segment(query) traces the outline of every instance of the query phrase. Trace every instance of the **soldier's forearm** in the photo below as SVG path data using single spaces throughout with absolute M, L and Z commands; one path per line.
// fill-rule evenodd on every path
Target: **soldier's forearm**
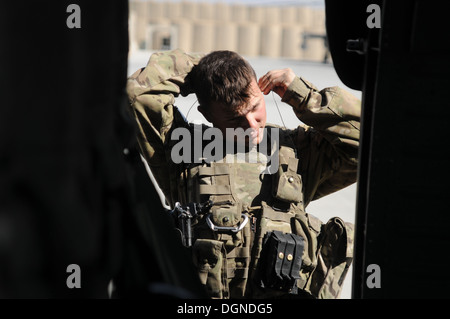
M 171 94 L 178 95 L 185 84 L 185 79 L 187 75 L 198 62 L 202 55 L 196 54 L 189 54 L 177 48 L 176 50 L 153 53 L 150 58 L 146 67 L 137 71 L 128 79 L 127 88 L 127 92 L 131 101 L 135 98 L 144 94 L 149 94 L 153 93 L 162 94 Z
M 142 143 L 150 143 L 149 147 L 153 148 L 155 143 L 164 142 L 166 136 L 173 122 L 173 105 L 175 102 L 175 97 L 182 92 L 186 94 L 189 93 L 189 89 L 185 87 L 185 79 L 187 75 L 198 62 L 201 57 L 200 55 L 190 55 L 181 50 L 176 50 L 156 53 L 152 54 L 146 67 L 135 72 L 127 81 L 127 91 L 130 103 L 131 110 L 138 124 L 141 131 L 139 136 L 146 139 Z
M 358 141 L 359 135 L 361 104 L 360 100 L 355 97 L 350 93 L 338 87 L 334 87 L 326 88 L 320 91 L 313 85 L 302 78 L 296 77 L 284 95 L 283 101 L 291 105 L 298 118 L 307 125 L 311 126 L 320 131 L 325 131 L 339 136 L 343 138 Z

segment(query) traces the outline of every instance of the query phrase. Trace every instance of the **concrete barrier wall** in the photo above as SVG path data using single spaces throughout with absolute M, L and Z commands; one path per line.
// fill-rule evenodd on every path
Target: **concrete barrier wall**
M 176 28 L 177 32 L 177 37 L 176 41 L 173 41 L 173 48 L 182 48 L 187 52 L 192 52 L 193 50 L 193 34 L 194 34 L 192 21 L 184 19 L 178 19 L 177 21 L 173 22 Z
M 213 3 L 204 3 L 202 2 L 198 4 L 198 18 L 202 20 L 214 20 L 215 16 L 215 7 Z
M 297 8 L 293 7 L 284 7 L 280 8 L 280 15 L 282 20 L 280 21 L 284 24 L 297 25 L 299 24 L 299 22 L 297 18 Z
M 324 44 L 323 38 L 316 38 L 325 35 L 325 15 L 324 10 L 307 7 L 293 6 L 282 7 L 270 6 L 255 6 L 236 4 L 180 1 L 180 2 L 149 0 L 151 1 L 135 0 L 130 0 L 130 51 L 139 48 L 154 50 L 161 49 L 162 41 L 168 42 L 166 38 L 170 36 L 170 48 L 180 47 L 187 51 L 204 52 L 226 49 L 236 51 L 242 55 L 253 56 L 283 57 L 316 61 L 322 61 L 327 50 Z M 168 24 L 173 28 L 165 30 L 161 27 Z
M 271 25 L 277 25 L 283 22 L 283 20 L 281 16 L 281 9 L 277 7 L 265 7 L 265 20 L 264 24 L 268 26 Z
M 264 56 L 271 57 L 279 57 L 281 52 L 282 36 L 282 29 L 281 25 L 268 25 L 260 27 L 260 54 Z
M 159 50 L 164 49 L 163 45 L 165 40 L 163 39 L 172 38 L 172 34 L 171 30 L 172 24 L 169 19 L 159 18 L 152 17 L 149 21 L 150 22 L 147 26 L 146 35 L 146 49 L 149 50 L 155 49 Z
M 312 25 L 313 21 L 313 9 L 309 7 L 299 7 L 295 9 L 297 22 L 300 25 L 306 28 L 310 27 Z
M 252 56 L 256 56 L 260 55 L 260 27 L 258 24 L 249 22 L 247 23 L 241 23 L 238 28 L 238 47 L 237 52 L 243 55 Z
M 195 21 L 194 24 L 192 39 L 193 39 L 192 48 L 193 52 L 202 52 L 207 53 L 215 49 L 214 44 L 214 35 L 215 31 L 214 24 L 208 21 Z
M 193 21 L 199 19 L 199 3 L 195 2 L 181 2 L 181 16 L 184 18 L 189 19 Z
M 232 5 L 231 6 L 231 18 L 230 22 L 243 23 L 247 22 L 249 21 L 248 12 L 248 7 L 244 5 L 236 4 Z
M 250 22 L 253 22 L 261 24 L 265 24 L 266 22 L 265 13 L 265 9 L 264 7 L 252 6 L 248 8 L 248 18 Z
M 229 24 L 230 24 L 231 18 L 232 17 L 231 6 L 227 4 L 218 2 L 214 4 L 214 14 L 215 12 L 214 19 L 215 21 L 224 23 Z
M 219 23 L 221 24 L 216 24 L 215 28 L 215 32 L 214 36 L 215 40 L 214 46 L 214 50 L 225 50 L 238 51 L 238 24 L 225 24 Z
M 170 19 L 175 22 L 177 20 L 181 18 L 182 18 L 182 7 L 180 2 L 166 2 L 165 4 L 165 8 L 164 15 L 169 19 Z
M 303 50 L 301 49 L 303 36 L 303 27 L 298 25 L 293 26 L 287 26 L 283 27 L 282 34 L 281 47 L 281 51 L 280 56 L 288 58 L 299 59 L 303 59 Z

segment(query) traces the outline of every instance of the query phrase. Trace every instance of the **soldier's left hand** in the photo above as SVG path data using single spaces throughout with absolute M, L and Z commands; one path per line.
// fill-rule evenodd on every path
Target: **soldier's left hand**
M 265 96 L 266 95 L 273 91 L 278 94 L 282 99 L 287 89 L 295 78 L 295 73 L 289 68 L 284 69 L 279 69 L 270 71 L 260 78 L 258 82 L 259 87 Z

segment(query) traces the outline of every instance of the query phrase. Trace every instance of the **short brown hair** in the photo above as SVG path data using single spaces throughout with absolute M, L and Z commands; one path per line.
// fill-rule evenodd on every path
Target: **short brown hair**
M 217 102 L 222 103 L 229 107 L 234 111 L 238 110 L 241 106 L 246 104 L 250 97 L 249 89 L 253 79 L 256 80 L 256 73 L 249 63 L 242 57 L 238 54 L 231 51 L 223 50 L 221 51 L 214 51 L 203 57 L 191 73 L 192 88 L 196 94 L 200 104 L 203 108 L 208 109 L 208 105 L 212 102 Z

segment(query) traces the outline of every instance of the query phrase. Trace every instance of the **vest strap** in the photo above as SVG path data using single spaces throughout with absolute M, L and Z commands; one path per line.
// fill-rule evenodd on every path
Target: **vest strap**
M 213 185 L 199 185 L 199 190 L 201 194 L 214 195 L 230 195 L 232 194 L 230 185 L 219 185 L 215 184 Z
M 199 167 L 199 176 L 212 176 L 225 175 L 229 175 L 230 173 L 230 169 L 228 165 L 215 165 L 211 167 Z

